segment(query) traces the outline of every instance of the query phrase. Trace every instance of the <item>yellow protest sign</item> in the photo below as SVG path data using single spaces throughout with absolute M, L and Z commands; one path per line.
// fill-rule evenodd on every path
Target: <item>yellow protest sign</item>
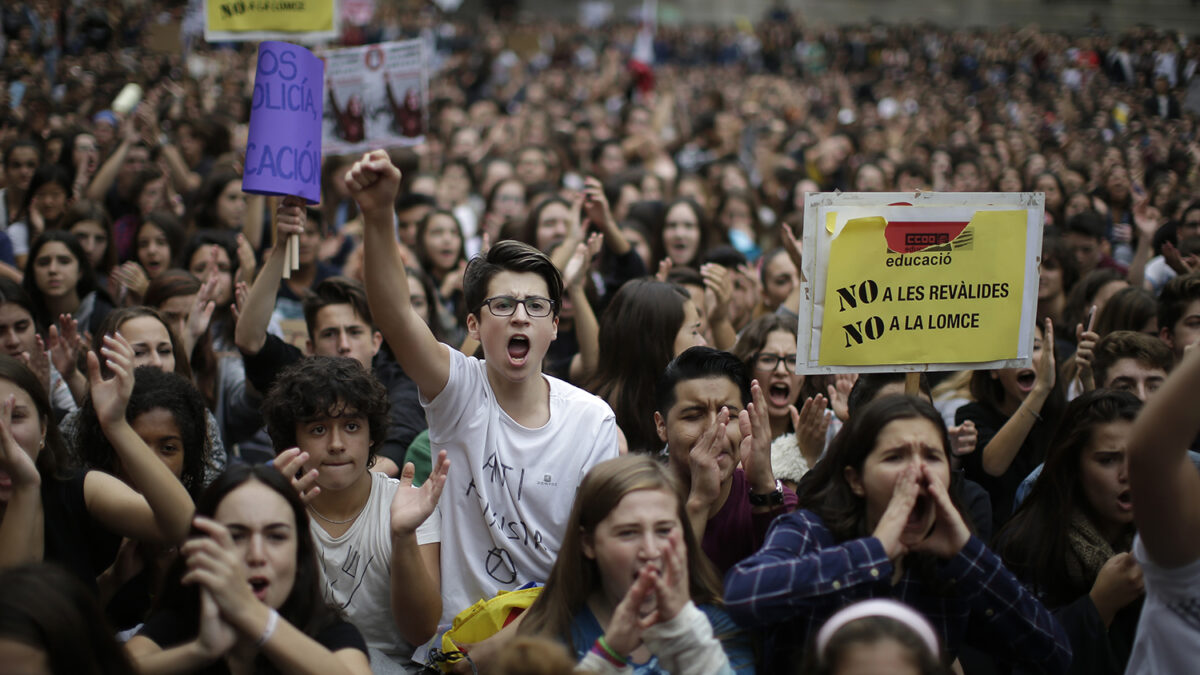
M 834 372 L 996 367 L 1027 361 L 1031 352 L 1041 234 L 1041 203 L 1020 200 L 1021 195 L 974 195 L 955 195 L 936 200 L 934 195 L 845 195 L 818 200 L 806 217 L 803 294 L 797 356 L 801 372 Z M 895 205 L 905 198 L 911 205 Z
M 205 0 L 205 39 L 209 41 L 269 40 L 276 39 L 299 41 L 310 41 L 335 37 L 337 32 L 337 0 Z

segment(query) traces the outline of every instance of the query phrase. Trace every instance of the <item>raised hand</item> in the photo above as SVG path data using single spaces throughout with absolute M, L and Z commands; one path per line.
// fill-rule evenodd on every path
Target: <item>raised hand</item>
M 602 228 L 612 221 L 611 210 L 600 181 L 593 177 L 587 177 L 584 182 L 582 208 L 587 220 L 596 227 Z
M 962 425 L 951 427 L 947 429 L 951 442 L 951 451 L 953 455 L 960 456 L 969 454 L 976 449 L 978 434 L 977 429 L 973 421 L 967 419 Z
M 644 565 L 639 571 L 635 581 L 629 588 L 621 601 L 614 609 L 604 634 L 605 641 L 612 650 L 623 656 L 627 656 L 642 644 L 644 629 L 642 618 L 648 605 L 654 603 L 654 590 L 657 579 L 657 571 L 653 565 Z
M 771 448 L 772 436 L 765 398 L 758 380 L 753 380 L 751 386 L 752 401 L 747 408 L 739 413 L 738 422 L 742 437 L 740 452 L 741 462 L 752 490 L 761 493 L 772 492 L 775 488 L 775 480 L 771 463 Z
M 365 154 L 351 168 L 344 177 L 345 186 L 363 212 L 391 212 L 402 174 L 392 163 L 385 150 L 376 150 Z
M 50 358 L 56 370 L 65 377 L 78 370 L 78 355 L 80 347 L 80 337 L 78 333 L 78 322 L 69 314 L 62 314 L 59 318 L 60 330 L 57 326 L 51 325 L 48 332 L 47 343 L 50 353 Z
M 200 592 L 201 608 L 198 636 L 196 642 L 204 656 L 211 660 L 218 659 L 228 653 L 236 643 L 238 636 L 236 630 L 221 618 L 220 612 L 210 591 L 206 588 L 201 588 Z
M 563 277 L 564 287 L 570 289 L 582 287 L 587 277 L 587 272 L 590 266 L 588 244 L 580 242 L 575 248 L 563 271 Z
M 732 279 L 727 268 L 721 265 L 713 263 L 708 263 L 701 266 L 700 272 L 704 283 L 707 312 L 710 322 L 715 322 L 725 319 L 728 315 L 729 304 L 733 292 Z
M 895 561 L 907 554 L 908 546 L 900 539 L 917 499 L 920 489 L 920 470 L 914 465 L 909 464 L 901 473 L 894 485 L 893 493 L 888 505 L 874 529 L 873 536 L 881 542 L 889 559 Z
M 124 420 L 124 413 L 134 385 L 133 366 L 133 349 L 119 332 L 104 337 L 100 355 L 104 357 L 108 369 L 113 373 L 113 377 L 107 380 L 102 377 L 98 356 L 95 352 L 88 352 L 88 370 L 92 402 L 101 426 L 105 428 Z
M 1088 324 L 1085 330 L 1083 324 L 1077 324 L 1076 329 L 1077 347 L 1074 357 L 1081 383 L 1085 392 L 1093 390 L 1096 386 L 1093 369 L 1094 351 L 1096 344 L 1101 337 L 1093 331 L 1096 318 L 1096 307 L 1093 305 L 1089 314 Z M 1048 346 L 1044 344 L 1044 350 Z
M 668 544 L 662 550 L 661 570 L 655 577 L 655 587 L 656 612 L 642 619 L 642 628 L 647 628 L 656 623 L 673 620 L 687 603 L 691 600 L 687 567 L 687 550 L 682 538 L 682 530 L 677 529 L 669 535 Z
M 798 276 L 803 274 L 802 259 L 802 239 L 796 236 L 790 225 L 783 223 L 780 228 L 780 235 L 784 249 L 796 268 Z
M 835 415 L 844 423 L 849 419 L 848 400 L 849 394 L 858 378 L 858 373 L 835 375 L 835 383 L 827 386 L 830 403 Z
M 689 452 L 689 467 L 691 482 L 689 501 L 708 509 L 720 495 L 720 471 L 716 460 L 721 451 L 721 444 L 725 442 L 726 429 L 731 415 L 728 408 L 722 408 L 713 424 L 704 432 Z
M 1195 256 L 1189 256 L 1185 258 L 1179 250 L 1170 241 L 1165 241 L 1162 247 L 1162 251 L 1164 259 L 1168 266 L 1180 276 L 1189 274 L 1200 267 Z
M 390 523 L 393 536 L 404 536 L 415 533 L 417 529 L 434 511 L 444 488 L 450 465 L 446 450 L 441 450 L 435 460 L 433 470 L 418 490 L 412 488 L 415 467 L 412 462 L 406 463 L 402 471 L 400 485 L 390 505 Z
M 281 200 L 276 208 L 275 218 L 276 232 L 276 243 L 291 235 L 298 235 L 303 234 L 307 220 L 307 213 L 304 201 L 297 197 L 289 196 Z
M 603 249 L 604 241 L 604 234 L 600 232 L 593 232 L 588 235 L 586 243 L 588 251 L 588 259 L 590 263 Z
M 36 340 L 36 348 L 31 352 L 21 352 L 18 357 L 37 377 L 39 381 L 47 392 L 51 392 L 50 385 L 50 360 L 47 354 L 45 346 L 42 340 L 41 336 L 35 336 Z
M 794 405 L 788 405 L 798 446 L 803 457 L 819 456 L 824 449 L 827 432 L 831 421 L 830 415 L 826 413 L 826 399 L 822 394 L 807 398 L 798 412 Z
M 242 233 L 237 234 L 237 255 L 239 262 L 237 276 L 237 280 L 248 283 L 252 283 L 256 274 L 257 263 L 254 251 L 249 241 Z
M 304 469 L 304 464 L 310 457 L 308 453 L 302 451 L 298 448 L 291 448 L 277 455 L 272 464 L 284 477 L 289 479 L 293 487 L 304 503 L 308 505 L 320 492 L 320 487 L 315 484 L 320 474 L 316 468 L 301 474 Z
M 1057 373 L 1055 368 L 1053 324 L 1051 318 L 1046 318 L 1044 323 L 1042 355 L 1035 369 L 1036 377 L 1034 388 L 1039 389 L 1044 393 L 1048 393 L 1055 385 Z
M 928 552 L 945 559 L 951 558 L 959 553 L 970 538 L 970 532 L 960 513 L 951 500 L 945 485 L 934 474 L 929 464 L 922 464 L 922 474 L 921 479 L 933 500 L 935 512 L 935 520 L 933 528 L 925 538 L 912 546 L 912 550 Z
M 234 293 L 234 302 L 231 308 L 235 323 L 240 320 L 242 309 L 249 300 L 249 285 L 243 281 L 239 281 L 235 284 Z
M 41 484 L 39 473 L 33 456 L 18 444 L 12 434 L 12 417 L 16 402 L 15 394 L 11 394 L 0 403 L 0 472 L 7 475 L 14 489 L 24 487 L 35 487 Z
M 658 281 L 665 282 L 673 266 L 673 262 L 669 257 L 665 257 L 660 262 L 655 277 Z
M 112 276 L 121 286 L 127 289 L 136 299 L 140 299 L 144 296 L 149 284 L 149 278 L 140 264 L 134 261 L 128 261 L 113 269 Z
M 201 341 L 208 329 L 213 314 L 215 310 L 215 302 L 219 280 L 215 265 L 210 265 L 207 278 L 196 295 L 188 312 L 183 339 L 187 359 L 191 358 L 195 345 Z

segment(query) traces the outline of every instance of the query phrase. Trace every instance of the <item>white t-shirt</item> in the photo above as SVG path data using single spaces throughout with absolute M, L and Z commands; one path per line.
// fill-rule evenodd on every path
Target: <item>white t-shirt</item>
M 432 452 L 446 449 L 452 466 L 439 505 L 442 524 L 441 569 L 443 608 L 441 624 L 448 624 L 456 614 L 483 598 L 493 597 L 499 590 L 513 590 L 531 581 L 545 582 L 555 561 L 578 486 L 591 466 L 618 455 L 615 415 L 603 400 L 556 378 L 548 377 L 550 420 L 539 429 L 524 428 L 501 409 L 489 384 L 484 362 L 447 347 L 451 355 L 448 383 L 432 402 L 421 396 L 427 414 Z
M 414 648 L 400 636 L 391 611 L 391 587 L 390 570 L 392 547 L 390 524 L 390 504 L 401 483 L 378 472 L 371 472 L 372 483 L 366 506 L 351 527 L 340 537 L 334 538 L 321 528 L 316 517 L 310 518 L 310 528 L 316 542 L 318 562 L 321 569 L 325 600 L 342 610 L 363 635 L 368 647 L 379 650 L 410 672 L 417 667 L 410 661 Z M 416 535 L 419 545 L 438 542 L 440 537 L 435 523 L 430 518 L 418 528 Z
M 1146 597 L 1138 625 L 1135 641 L 1126 671 L 1127 675 L 1175 675 L 1194 672 L 1200 662 L 1200 559 L 1175 569 L 1162 568 L 1151 561 L 1139 535 L 1134 541 L 1133 553 L 1144 574 Z

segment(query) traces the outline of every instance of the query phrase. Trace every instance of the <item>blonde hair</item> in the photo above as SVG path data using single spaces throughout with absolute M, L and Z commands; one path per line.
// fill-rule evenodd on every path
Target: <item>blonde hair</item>
M 583 538 L 593 534 L 599 523 L 613 511 L 627 494 L 641 490 L 666 490 L 676 496 L 677 510 L 688 554 L 688 574 L 691 597 L 696 604 L 716 604 L 721 602 L 721 585 L 715 569 L 697 543 L 685 510 L 685 496 L 680 482 L 668 468 L 645 455 L 631 455 L 601 462 L 590 470 L 579 487 L 568 521 L 559 555 L 541 594 L 525 614 L 519 629 L 521 635 L 543 636 L 563 641 L 573 650 L 570 627 L 575 616 L 584 606 L 589 596 L 601 587 L 601 576 L 596 562 L 583 554 Z

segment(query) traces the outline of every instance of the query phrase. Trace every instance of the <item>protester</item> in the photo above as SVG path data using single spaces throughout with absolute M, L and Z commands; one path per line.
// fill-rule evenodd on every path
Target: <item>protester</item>
M 631 665 L 637 673 L 728 673 L 754 670 L 749 636 L 738 629 L 720 607 L 720 582 L 699 548 L 684 507 L 685 496 L 678 482 L 660 465 L 645 456 L 629 456 L 600 463 L 584 476 L 571 511 L 561 552 L 541 594 L 521 619 L 519 633 L 549 637 L 567 644 L 583 669 L 616 672 Z
M 998 660 L 1037 672 L 1060 672 L 1070 664 L 1071 650 L 1067 637 L 1048 611 L 1004 568 L 999 558 L 971 533 L 956 503 L 959 487 L 947 461 L 950 444 L 940 415 L 931 405 L 913 397 L 883 397 L 852 416 L 823 460 L 800 481 L 798 511 L 778 517 L 759 552 L 735 566 L 726 577 L 726 605 L 739 624 L 771 628 L 766 667 L 780 667 L 794 658 L 828 616 L 847 603 L 871 597 L 893 597 L 917 609 L 934 624 L 950 659 L 966 643 Z
M 1 350 L 30 367 L 69 430 L 88 395 L 84 334 L 100 341 L 108 304 L 134 311 L 119 323 L 143 347 L 137 359 L 190 377 L 209 408 L 207 434 L 229 461 L 262 462 L 275 457 L 256 406 L 285 367 L 309 355 L 351 355 L 388 390 L 392 419 L 377 443 L 375 471 L 398 476 L 410 460 L 420 481 L 443 448 L 457 461 L 442 508 L 442 624 L 475 600 L 547 577 L 557 557 L 569 506 L 586 469 L 624 448 L 690 456 L 693 444 L 658 437 L 655 384 L 672 358 L 700 341 L 735 351 L 762 388 L 772 438 L 788 448 L 770 463 L 773 479 L 803 479 L 849 414 L 853 376 L 792 375 L 787 369 L 802 293 L 804 207 L 818 191 L 1031 191 L 1046 194 L 1036 326 L 1050 319 L 1058 330 L 1040 337 L 1055 360 L 1010 371 L 978 371 L 973 395 L 968 372 L 950 373 L 936 390 L 947 423 L 975 421 L 979 447 L 968 453 L 962 424 L 949 449 L 989 491 L 993 515 L 978 533 L 1006 524 L 1019 483 L 1049 450 L 1064 401 L 1108 384 L 1149 399 L 1192 341 L 1200 247 L 1200 128 L 1192 95 L 1200 84 L 1200 44 L 1177 25 L 1118 29 L 1096 22 L 1064 31 L 1031 25 L 969 31 L 938 25 L 822 25 L 778 5 L 738 26 L 660 20 L 650 28 L 615 15 L 582 24 L 530 14 L 515 22 L 503 2 L 493 20 L 469 8 L 447 13 L 434 2 L 403 12 L 386 2 L 347 17 L 330 48 L 421 37 L 429 85 L 410 89 L 393 79 L 391 102 L 337 92 L 339 131 L 386 153 L 403 177 L 380 165 L 345 180 L 361 156 L 322 156 L 320 206 L 299 221 L 241 190 L 255 73 L 254 43 L 208 44 L 190 12 L 138 3 L 67 4 L 16 0 L 0 9 L 0 150 L 0 276 L 28 289 L 29 302 L 0 284 Z M 61 270 L 84 284 L 39 284 L 29 244 L 61 233 L 80 243 Z M 537 279 L 512 270 L 484 274 L 473 295 L 468 269 L 487 270 L 498 261 L 536 260 Z M 301 267 L 282 281 L 284 240 L 298 236 Z M 868 377 L 857 391 L 869 400 L 903 386 Z M 486 671 L 499 642 L 465 647 Z M 1114 329 L 1157 332 L 1155 349 Z M 748 330 L 755 317 L 778 318 L 783 330 Z M 173 242 L 172 219 L 179 219 L 195 246 Z M 726 392 L 731 410 L 752 407 L 741 393 Z M 600 393 L 609 409 L 555 377 Z M 421 272 L 421 253 L 450 256 Z M 376 123 L 402 104 L 403 124 Z M 971 653 L 959 663 L 968 675 L 983 665 Z M 140 314 L 142 302 L 164 311 L 164 321 Z M 515 249 L 511 238 L 529 242 L 546 256 Z M 408 147 L 392 147 L 378 132 L 402 136 Z M 740 557 L 757 543 L 727 547 Z M 1185 421 L 1173 413 L 1158 429 Z
M 180 561 L 162 604 L 127 647 L 141 673 L 219 672 L 371 673 L 363 636 L 323 596 L 313 540 L 304 505 L 286 479 L 270 467 L 240 465 L 229 470 L 208 488 L 198 502 L 192 537 L 180 547 Z

